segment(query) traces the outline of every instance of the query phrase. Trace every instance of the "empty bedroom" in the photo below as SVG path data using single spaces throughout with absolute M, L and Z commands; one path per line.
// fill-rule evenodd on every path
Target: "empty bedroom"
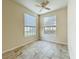
M 3 12 L 2 10 L 3 15 L 2 13 L 3 18 L 2 23 L 3 27 L 1 28 L 3 29 L 2 36 L 3 37 L 2 42 L 3 42 L 2 45 L 3 45 L 2 48 L 2 55 L 3 59 L 71 59 L 71 55 L 69 54 L 71 54 L 69 45 L 68 30 L 69 32 L 68 27 L 68 23 L 69 19 L 68 14 L 70 13 L 68 13 L 70 5 L 68 5 L 68 0 L 2 0 L 2 6 Z

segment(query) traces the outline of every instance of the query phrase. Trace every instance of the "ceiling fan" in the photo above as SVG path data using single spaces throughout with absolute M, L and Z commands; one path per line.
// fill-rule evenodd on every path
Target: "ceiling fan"
M 36 5 L 36 6 L 41 8 L 40 11 L 40 13 L 43 9 L 50 10 L 50 8 L 46 6 L 50 3 L 49 2 L 48 0 L 43 0 L 41 3 Z

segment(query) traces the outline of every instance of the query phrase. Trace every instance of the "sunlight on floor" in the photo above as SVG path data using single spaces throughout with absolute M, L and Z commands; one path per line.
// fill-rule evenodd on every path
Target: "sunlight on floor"
M 52 42 L 56 41 L 56 34 L 54 33 L 52 34 L 42 34 L 42 36 L 41 40 Z

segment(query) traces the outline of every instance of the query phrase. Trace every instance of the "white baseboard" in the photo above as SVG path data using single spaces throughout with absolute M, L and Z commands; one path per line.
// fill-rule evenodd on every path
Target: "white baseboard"
M 37 39 L 33 40 L 31 40 L 26 42 L 26 43 L 16 46 L 10 49 L 8 49 L 2 52 L 2 54 L 3 54 L 10 51 L 14 50 L 18 48 L 26 45 L 31 43 L 35 41 L 37 41 Z
M 55 43 L 59 44 L 68 45 L 68 44 L 64 42 L 58 42 L 60 41 L 56 42 L 58 41 L 53 41 L 41 40 L 43 41 L 52 42 L 50 43 Z
M 64 42 L 60 42 L 54 41 L 56 43 L 66 45 L 68 44 Z

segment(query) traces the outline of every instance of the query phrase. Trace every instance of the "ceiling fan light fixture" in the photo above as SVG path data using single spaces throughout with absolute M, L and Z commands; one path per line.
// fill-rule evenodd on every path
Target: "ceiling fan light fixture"
M 41 8 L 40 12 L 41 10 L 42 12 L 42 9 L 50 10 L 50 8 L 46 6 L 50 3 L 49 2 L 48 0 L 43 0 L 43 2 L 41 2 L 41 3 L 36 5 L 36 6 Z

